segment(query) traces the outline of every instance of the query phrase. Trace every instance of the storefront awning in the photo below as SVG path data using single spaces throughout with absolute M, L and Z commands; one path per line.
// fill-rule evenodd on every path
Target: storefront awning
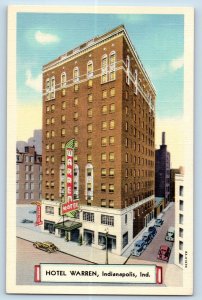
M 66 231 L 73 231 L 71 230 L 76 229 L 82 227 L 82 223 L 71 221 L 67 220 L 69 221 L 62 222 L 55 224 L 55 228 L 58 229 L 62 229 Z

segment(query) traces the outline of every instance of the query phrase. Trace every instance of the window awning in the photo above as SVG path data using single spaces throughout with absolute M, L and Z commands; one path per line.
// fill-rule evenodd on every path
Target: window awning
M 58 229 L 62 229 L 66 231 L 73 231 L 71 230 L 76 229 L 82 227 L 82 223 L 71 221 L 67 220 L 69 221 L 62 222 L 55 224 L 55 228 Z

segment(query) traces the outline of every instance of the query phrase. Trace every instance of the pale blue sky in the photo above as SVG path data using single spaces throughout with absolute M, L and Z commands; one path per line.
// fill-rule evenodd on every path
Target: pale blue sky
M 27 13 L 18 13 L 17 22 L 17 95 L 18 103 L 24 104 L 28 103 L 37 104 L 41 103 L 41 94 L 39 90 L 39 83 L 42 66 L 55 58 L 97 35 L 102 34 L 121 24 L 124 24 L 141 60 L 151 79 L 157 91 L 156 112 L 158 118 L 180 117 L 183 113 L 183 74 L 184 70 L 183 65 L 184 41 L 184 20 L 183 15 L 149 15 L 83 14 L 61 14 Z

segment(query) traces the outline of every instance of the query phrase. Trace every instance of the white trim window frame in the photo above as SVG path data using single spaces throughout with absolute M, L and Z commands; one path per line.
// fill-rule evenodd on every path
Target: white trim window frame
M 50 84 L 50 78 L 47 78 L 46 81 L 46 94 L 47 100 L 50 100 L 50 91 L 51 93 Z
M 87 78 L 90 79 L 92 78 L 94 74 L 93 69 L 93 62 L 91 59 L 89 62 L 88 60 L 87 67 Z
M 79 199 L 79 166 L 76 164 L 74 164 L 74 199 Z
M 105 83 L 108 82 L 108 58 L 107 54 L 104 54 L 101 59 L 101 83 Z
M 73 79 L 74 83 L 78 83 L 79 81 L 80 74 L 79 73 L 79 67 L 78 66 L 74 68 L 73 71 Z
M 109 56 L 109 80 L 112 81 L 116 79 L 116 73 L 115 69 L 116 61 L 116 52 L 114 51 L 112 51 Z M 114 74 L 114 79 L 113 76 L 113 72 Z
M 130 83 L 130 77 L 129 79 L 130 71 L 130 58 L 127 54 L 126 61 L 126 82 L 128 86 Z
M 67 77 L 66 72 L 62 72 L 61 75 L 61 88 L 65 88 L 66 86 Z
M 93 200 L 94 183 L 93 172 L 93 165 L 89 163 L 88 163 L 85 168 L 85 194 L 86 200 Z M 89 191 L 88 187 L 90 184 L 91 188 Z M 89 170 L 91 171 L 89 176 Z
M 135 95 L 138 95 L 138 71 L 139 70 L 135 69 L 134 74 L 134 91 Z
M 55 99 L 55 76 L 52 76 L 51 79 L 51 86 L 50 84 L 51 92 L 51 99 Z

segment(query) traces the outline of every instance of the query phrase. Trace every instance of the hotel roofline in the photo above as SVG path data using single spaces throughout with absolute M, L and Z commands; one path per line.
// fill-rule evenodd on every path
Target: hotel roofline
M 136 59 L 143 74 L 150 85 L 150 87 L 156 96 L 156 90 L 147 73 L 138 55 L 126 30 L 124 25 L 121 25 L 102 35 L 95 37 L 80 45 L 64 54 L 60 56 L 54 60 L 43 66 L 43 73 L 47 71 L 51 70 L 71 60 L 77 58 L 75 57 L 82 55 L 84 51 L 85 52 L 92 50 L 92 48 L 96 47 L 101 43 L 103 43 L 110 39 L 115 38 L 121 35 L 122 34 L 125 38 L 130 48 L 133 55 Z

